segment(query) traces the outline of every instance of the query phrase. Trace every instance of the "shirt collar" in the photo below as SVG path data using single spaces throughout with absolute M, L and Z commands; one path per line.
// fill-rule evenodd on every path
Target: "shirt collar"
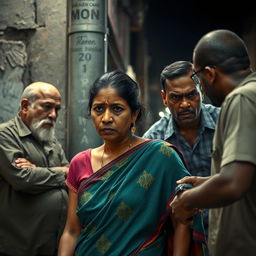
M 252 81 L 250 80 L 254 78 L 255 80 L 256 73 L 254 72 L 250 73 L 249 75 L 244 78 L 244 80 L 240 83 L 239 87 L 242 86 L 243 86 L 249 82 Z
M 174 132 L 174 124 L 172 116 L 169 112 L 166 116 L 167 124 L 166 131 L 164 135 L 164 140 L 165 140 L 172 136 Z
M 204 128 L 208 128 L 214 130 L 215 128 L 215 123 L 212 117 L 208 111 L 207 111 L 204 103 L 202 103 L 201 106 L 201 123 L 200 128 L 203 132 Z M 175 122 L 174 121 L 171 114 L 167 114 L 166 116 L 167 122 L 167 127 L 165 135 L 165 140 L 172 136 L 174 133 L 178 133 Z
M 15 118 L 15 122 L 17 126 L 19 136 L 22 137 L 24 137 L 30 135 L 31 133 L 30 129 L 28 128 L 22 120 L 20 116 L 18 114 Z
M 202 117 L 201 123 L 201 127 L 209 128 L 210 129 L 215 130 L 216 123 L 209 112 L 209 111 L 206 110 L 205 104 L 202 103 L 201 115 Z

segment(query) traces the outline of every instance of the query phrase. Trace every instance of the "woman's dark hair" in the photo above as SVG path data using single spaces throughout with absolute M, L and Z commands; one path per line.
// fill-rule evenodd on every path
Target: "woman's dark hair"
M 141 117 L 144 112 L 144 108 L 141 103 L 140 100 L 140 89 L 137 83 L 131 78 L 126 74 L 121 71 L 117 70 L 112 71 L 104 73 L 103 75 L 96 79 L 89 92 L 88 113 L 89 117 L 91 110 L 93 101 L 96 96 L 101 89 L 104 88 L 111 87 L 115 89 L 120 97 L 124 99 L 127 103 L 131 109 L 131 112 L 134 113 L 138 110 L 140 110 L 136 121 L 140 120 Z

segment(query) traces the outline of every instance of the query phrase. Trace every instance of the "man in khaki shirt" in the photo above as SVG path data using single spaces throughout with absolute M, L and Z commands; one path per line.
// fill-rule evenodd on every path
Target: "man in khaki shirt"
M 17 256 L 51 256 L 56 255 L 57 251 L 58 241 L 63 229 L 66 220 L 67 198 L 67 193 L 65 183 L 65 176 L 68 170 L 68 162 L 61 146 L 54 134 L 54 127 L 61 104 L 61 97 L 59 92 L 56 87 L 50 84 L 41 82 L 36 82 L 26 87 L 22 95 L 20 107 L 20 111 L 15 118 L 5 123 L 0 124 L 0 200 L 1 204 L 0 209 L 0 255 Z
M 209 245 L 212 256 L 255 256 L 256 246 L 255 240 L 256 236 L 256 180 L 255 176 L 256 166 L 256 138 L 255 134 L 256 120 L 255 104 L 256 100 L 256 73 L 251 70 L 249 56 L 244 42 L 234 33 L 228 30 L 214 30 L 201 38 L 194 49 L 193 60 L 195 68 L 194 74 L 198 75 L 210 98 L 217 104 L 222 104 L 221 111 L 215 132 L 213 142 L 212 165 L 212 176 L 207 178 L 193 177 L 184 179 L 179 182 L 192 182 L 196 187 L 181 194 L 172 202 L 171 207 L 177 218 L 186 224 L 192 220 L 188 218 L 198 212 L 198 208 L 215 208 L 210 210 L 209 237 Z

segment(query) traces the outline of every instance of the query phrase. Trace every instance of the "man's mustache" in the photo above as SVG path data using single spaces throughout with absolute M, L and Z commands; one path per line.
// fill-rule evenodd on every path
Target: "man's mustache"
M 195 114 L 195 111 L 191 110 L 186 109 L 188 110 L 183 110 L 178 112 L 178 115 L 187 114 Z
M 54 127 L 56 122 L 53 120 L 49 118 L 46 118 L 40 121 L 35 122 L 34 125 L 35 128 L 39 128 L 40 126 L 40 129 L 43 125 L 48 124 L 52 125 Z
M 54 125 L 55 123 L 55 121 L 48 118 L 42 120 L 38 123 L 41 125 L 47 124 L 51 124 Z

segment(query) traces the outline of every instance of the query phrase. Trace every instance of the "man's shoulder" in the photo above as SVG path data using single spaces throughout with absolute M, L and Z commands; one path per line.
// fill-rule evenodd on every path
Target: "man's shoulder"
M 251 79 L 245 79 L 244 83 L 240 84 L 242 85 L 240 86 L 231 92 L 228 96 L 229 97 L 231 97 L 240 94 L 252 99 L 252 100 L 256 100 L 256 77 L 251 77 Z
M 150 127 L 143 135 L 144 138 L 155 139 L 164 139 L 167 128 L 168 128 L 171 116 L 169 115 L 165 115 L 159 120 L 152 124 Z
M 14 117 L 13 119 L 11 119 L 7 121 L 0 124 L 0 133 L 4 133 L 5 131 L 9 131 L 8 130 L 16 127 L 15 121 Z
M 238 95 L 242 95 L 251 99 L 254 101 L 256 100 L 256 73 L 253 73 L 245 79 L 238 88 L 234 89 L 227 97 L 227 98 L 231 98 L 236 96 Z
M 240 88 L 244 87 L 246 85 L 254 86 L 255 88 L 256 84 L 256 72 L 253 72 L 246 77 L 245 78 L 240 84 Z
M 202 103 L 202 105 L 205 111 L 209 112 L 210 113 L 219 112 L 221 108 L 213 105 L 212 104 L 208 104 Z
M 220 113 L 221 108 L 219 107 L 217 107 L 211 104 L 204 104 L 203 102 L 202 107 L 202 109 L 205 114 L 206 115 L 211 117 L 212 119 L 213 117 L 214 122 L 216 122 Z

